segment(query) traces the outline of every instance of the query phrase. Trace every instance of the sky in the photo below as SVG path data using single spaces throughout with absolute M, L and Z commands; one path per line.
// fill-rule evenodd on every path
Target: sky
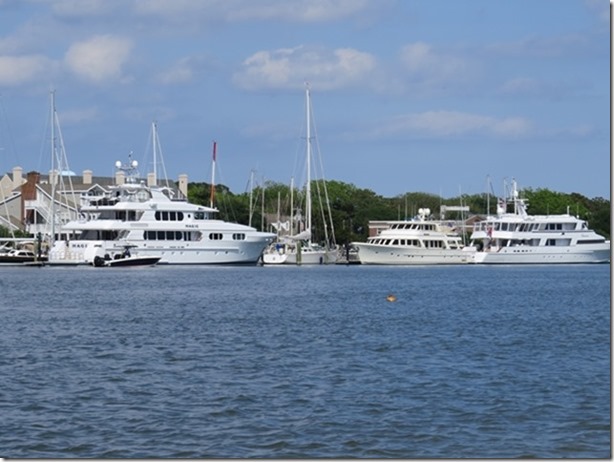
M 247 191 L 250 183 L 300 181 L 300 161 L 305 143 L 305 87 L 309 84 L 314 122 L 312 133 L 326 179 L 342 181 L 389 198 L 409 192 L 426 192 L 449 198 L 462 194 L 503 193 L 503 183 L 513 178 L 521 188 L 544 189 L 610 199 L 611 169 L 610 4 L 603 0 L 27 0 L 0 0 L 0 172 L 8 172 L 16 166 L 45 173 L 51 169 L 49 109 L 52 91 L 69 168 L 79 175 L 88 168 L 97 176 L 113 176 L 116 160 L 138 159 L 143 176 L 152 169 L 151 126 L 156 124 L 163 162 L 156 169 L 175 181 L 184 172 L 191 182 L 211 181 L 213 140 L 217 143 L 215 182 L 238 194 Z

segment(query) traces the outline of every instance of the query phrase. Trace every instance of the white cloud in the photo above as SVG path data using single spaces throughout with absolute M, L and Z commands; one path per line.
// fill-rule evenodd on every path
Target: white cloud
M 593 45 L 587 36 L 580 34 L 569 33 L 571 34 L 548 37 L 532 36 L 520 40 L 507 42 L 498 42 L 486 46 L 484 51 L 500 56 L 527 57 L 540 58 L 552 58 L 566 56 L 580 56 L 592 52 Z
M 87 108 L 67 110 L 62 110 L 60 115 L 58 117 L 60 118 L 63 125 L 77 124 L 82 122 L 86 122 L 90 121 L 95 120 L 99 117 L 100 113 L 97 107 L 91 107 Z
M 118 4 L 115 2 L 108 0 L 54 0 L 51 4 L 52 11 L 57 15 L 61 17 L 72 18 L 88 18 L 108 15 L 116 11 Z
M 438 82 L 448 80 L 452 80 L 456 81 L 463 78 L 469 74 L 470 70 L 469 62 L 459 57 L 439 52 L 433 49 L 432 45 L 422 42 L 416 42 L 404 46 L 400 53 L 400 58 L 401 62 L 409 76 L 427 81 L 434 81 Z
M 25 56 L 0 56 L 0 85 L 7 86 L 11 86 L 33 81 L 44 76 L 48 77 L 57 65 L 51 60 L 43 56 L 37 55 L 27 55 Z
M 123 67 L 129 59 L 133 44 L 131 40 L 119 37 L 115 37 L 110 35 L 102 35 L 93 37 L 85 41 L 73 44 L 68 50 L 65 55 L 65 62 L 69 69 L 80 77 L 95 83 L 104 83 L 108 81 L 119 81 L 125 79 L 123 73 Z
M 610 19 L 610 14 L 611 2 L 606 2 L 602 0 L 585 0 L 585 4 L 587 5 L 588 9 L 596 14 L 600 21 L 609 23 Z
M 199 74 L 203 72 L 208 64 L 204 56 L 188 56 L 180 59 L 167 69 L 159 73 L 155 78 L 156 82 L 167 85 L 174 84 L 178 84 L 190 82 L 195 80 Z
M 384 126 L 377 129 L 370 134 L 374 137 L 379 137 L 403 135 L 439 138 L 457 137 L 467 135 L 510 137 L 522 137 L 531 134 L 533 130 L 531 122 L 524 118 L 518 117 L 499 118 L 455 111 L 428 111 L 423 113 L 409 114 L 397 117 Z
M 186 21 L 203 20 L 214 21 L 218 20 L 233 21 L 264 20 L 276 19 L 303 22 L 311 22 L 332 21 L 349 17 L 366 10 L 381 8 L 384 4 L 383 0 L 295 0 L 291 1 L 283 0 L 200 0 L 135 0 L 134 5 L 135 12 L 140 15 L 157 16 L 174 21 Z
M 194 71 L 191 66 L 188 58 L 185 58 L 176 63 L 169 69 L 157 75 L 156 81 L 163 84 L 174 84 L 188 82 L 192 80 L 194 76 Z
M 524 78 L 520 77 L 518 78 L 514 78 L 504 82 L 499 91 L 504 94 L 517 95 L 517 94 L 534 95 L 538 94 L 541 88 L 542 88 L 542 84 L 538 80 L 531 78 Z
M 301 22 L 321 22 L 332 21 L 346 18 L 369 8 L 374 3 L 367 0 L 319 0 L 285 1 L 271 0 L 263 2 L 243 1 L 238 0 L 241 6 L 230 9 L 227 17 L 231 20 L 248 20 L 259 19 L 263 20 L 274 19 L 289 20 Z
M 234 75 L 233 80 L 235 84 L 244 89 L 252 90 L 262 88 L 295 88 L 300 87 L 307 81 L 320 90 L 329 90 L 358 84 L 365 81 L 368 75 L 376 69 L 376 60 L 371 54 L 348 48 L 342 48 L 334 50 L 318 50 L 299 47 L 290 49 L 280 49 L 272 51 L 261 51 L 254 54 L 244 61 L 241 70 Z

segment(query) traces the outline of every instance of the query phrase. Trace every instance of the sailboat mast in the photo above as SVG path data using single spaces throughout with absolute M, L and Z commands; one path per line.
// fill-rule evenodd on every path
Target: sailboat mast
M 57 177 L 56 176 L 56 163 L 55 140 L 55 92 L 53 89 L 50 93 L 50 120 L 51 128 L 50 126 L 51 140 L 51 173 L 53 181 L 51 187 L 51 209 L 50 211 L 51 227 L 49 242 L 51 248 L 55 240 L 55 201 Z
M 210 206 L 212 209 L 214 205 L 215 187 L 215 177 L 216 155 L 216 141 L 213 141 L 213 148 L 212 169 L 211 180 L 210 201 Z
M 277 206 L 277 234 L 278 238 L 280 234 L 281 222 L 281 193 L 282 192 L 278 191 Z
M 154 120 L 152 123 L 152 136 L 153 158 L 153 165 L 154 181 L 157 186 L 157 128 L 156 123 Z
M 306 229 L 311 232 L 311 173 L 310 169 L 311 157 L 311 125 L 310 102 L 310 93 L 309 84 L 306 84 L 306 129 L 307 149 L 306 160 L 307 164 L 306 166 L 307 172 L 306 195 Z M 311 242 L 311 236 L 308 241 Z
M 249 211 L 248 226 L 252 226 L 253 205 L 253 183 L 254 173 L 253 169 L 250 173 L 250 180 L 249 201 Z

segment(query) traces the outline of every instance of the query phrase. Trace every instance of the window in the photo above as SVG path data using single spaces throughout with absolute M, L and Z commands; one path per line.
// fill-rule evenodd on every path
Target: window
M 209 235 L 209 239 L 212 240 L 222 240 L 223 238 L 223 237 L 222 233 L 210 233 Z
M 233 236 L 233 240 L 245 240 L 246 236 L 244 233 L 234 233 Z

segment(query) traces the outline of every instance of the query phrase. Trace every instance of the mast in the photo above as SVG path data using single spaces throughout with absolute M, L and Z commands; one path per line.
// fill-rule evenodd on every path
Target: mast
M 294 235 L 294 212 L 293 199 L 294 181 L 294 177 L 291 177 L 290 188 L 290 235 Z
M 216 141 L 213 141 L 213 148 L 212 169 L 211 179 L 210 200 L 210 206 L 212 209 L 214 205 L 215 187 L 215 176 L 216 154 Z
M 264 179 L 263 177 L 262 191 L 262 195 L 261 214 L 261 224 L 260 229 L 261 231 L 265 231 L 264 224 L 265 216 L 264 218 L 265 212 L 265 184 Z
M 250 173 L 250 181 L 249 202 L 249 211 L 248 226 L 252 226 L 253 204 L 253 186 L 254 170 L 252 169 Z
M 55 150 L 55 92 L 53 89 L 50 93 L 50 116 L 51 150 L 51 172 L 53 180 L 51 187 L 51 208 L 50 212 L 51 226 L 49 241 L 50 249 L 53 245 L 55 240 L 55 199 L 57 179 L 55 172 L 56 167 Z
M 307 166 L 306 164 L 307 173 L 306 196 L 306 228 L 311 233 L 311 183 L 311 173 L 310 169 L 311 157 L 311 132 L 310 96 L 310 90 L 308 82 L 306 85 L 306 128 L 307 150 L 306 158 Z M 311 236 L 309 236 L 308 242 L 311 243 Z
M 278 191 L 277 206 L 277 234 L 278 238 L 280 236 L 281 220 L 281 191 Z
M 154 181 L 157 186 L 157 126 L 155 121 L 153 121 L 152 124 L 152 135 L 153 157 L 153 165 Z

